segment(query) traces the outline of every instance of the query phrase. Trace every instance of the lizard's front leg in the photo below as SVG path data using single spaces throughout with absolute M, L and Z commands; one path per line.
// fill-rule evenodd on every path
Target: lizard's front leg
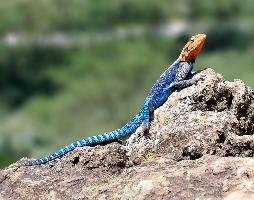
M 174 87 L 177 88 L 182 88 L 187 87 L 196 83 L 197 81 L 198 80 L 190 79 L 189 80 L 185 80 L 179 81 L 174 83 Z
M 193 78 L 192 77 L 196 74 L 192 75 L 193 76 L 189 78 L 191 79 L 186 80 L 182 80 L 174 82 L 174 87 L 177 88 L 182 88 L 187 87 L 191 85 L 195 84 L 199 81 L 203 79 L 203 77 L 199 76 L 198 75 Z
M 192 78 L 193 74 L 192 71 L 193 63 L 189 62 L 181 62 L 179 65 L 179 66 L 178 70 L 176 74 L 175 81 L 173 83 L 174 87 L 177 88 L 181 88 L 189 86 L 194 84 L 200 79 L 198 78 Z

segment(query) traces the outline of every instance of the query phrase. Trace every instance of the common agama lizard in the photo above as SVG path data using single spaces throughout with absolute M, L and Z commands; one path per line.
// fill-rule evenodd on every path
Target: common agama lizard
M 204 43 L 206 38 L 206 34 L 198 34 L 191 37 L 181 52 L 179 57 L 159 78 L 153 86 L 145 99 L 142 107 L 138 114 L 125 125 L 122 127 L 113 131 L 100 134 L 82 139 L 75 142 L 61 149 L 57 152 L 50 155 L 37 160 L 33 160 L 25 162 L 20 164 L 20 166 L 25 166 L 38 165 L 46 163 L 68 153 L 78 147 L 89 146 L 119 139 L 130 135 L 136 131 L 140 126 L 144 130 L 148 130 L 150 117 L 154 110 L 161 106 L 173 92 L 175 88 L 179 88 L 186 87 L 190 85 L 195 84 L 198 80 L 191 79 L 192 75 L 193 64 L 195 60 L 199 54 Z

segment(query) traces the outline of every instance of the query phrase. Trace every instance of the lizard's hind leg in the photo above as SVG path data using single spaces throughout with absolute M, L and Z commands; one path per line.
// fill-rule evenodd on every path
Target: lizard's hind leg
M 144 132 L 150 131 L 149 130 L 150 126 L 150 122 L 154 111 L 154 108 L 152 104 L 152 101 L 148 99 L 148 100 L 145 101 L 143 108 L 143 122 L 141 126 Z

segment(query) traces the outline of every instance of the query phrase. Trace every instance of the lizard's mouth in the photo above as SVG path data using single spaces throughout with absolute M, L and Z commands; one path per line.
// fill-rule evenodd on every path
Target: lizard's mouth
M 206 35 L 204 34 L 198 34 L 193 36 L 192 36 L 183 49 L 180 55 L 180 56 L 181 61 L 195 61 L 195 60 L 198 56 L 201 50 L 206 39 Z

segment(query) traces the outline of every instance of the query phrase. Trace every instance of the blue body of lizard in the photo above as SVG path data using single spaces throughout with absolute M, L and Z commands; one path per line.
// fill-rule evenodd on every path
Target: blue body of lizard
M 139 113 L 131 120 L 127 124 L 120 128 L 113 131 L 100 134 L 82 139 L 75 142 L 61 149 L 57 152 L 50 155 L 37 160 L 33 160 L 20 164 L 27 166 L 44 164 L 61 156 L 64 155 L 78 147 L 89 146 L 122 138 L 128 136 L 136 131 L 140 126 L 145 130 L 149 128 L 149 122 L 151 113 L 165 102 L 174 89 L 178 87 L 184 87 L 195 83 L 196 81 L 192 79 L 188 79 L 192 76 L 193 61 L 184 61 L 179 58 L 159 77 L 159 78 L 153 86 L 147 96 Z

